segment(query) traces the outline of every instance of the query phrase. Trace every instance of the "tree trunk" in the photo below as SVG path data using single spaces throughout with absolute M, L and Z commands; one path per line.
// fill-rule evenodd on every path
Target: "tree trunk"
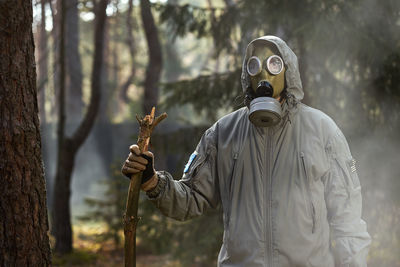
M 69 140 L 65 138 L 59 147 L 57 167 L 53 191 L 52 220 L 52 231 L 56 241 L 54 250 L 58 253 L 64 254 L 72 251 L 72 231 L 70 213 L 70 207 L 69 203 L 71 192 L 71 180 L 74 164 L 74 160 L 76 152 L 73 150 Z
M 97 134 L 95 137 L 96 147 L 96 151 L 100 158 L 102 162 L 99 162 L 103 168 L 105 174 L 110 178 L 109 167 L 109 163 L 113 161 L 112 155 L 109 151 L 110 147 L 113 147 L 112 140 L 112 127 L 110 117 L 110 107 L 112 96 L 112 88 L 109 86 L 110 82 L 110 68 L 111 64 L 107 64 L 110 60 L 111 55 L 110 50 L 110 30 L 111 28 L 110 21 L 106 21 L 104 29 L 104 37 L 103 54 L 104 62 L 102 66 L 101 75 L 101 93 L 102 97 L 100 101 L 99 113 L 98 115 L 97 126 L 100 130 L 101 134 Z
M 83 105 L 82 94 L 82 68 L 79 50 L 79 18 L 77 4 L 78 6 L 78 0 L 68 0 L 66 4 L 65 30 L 66 36 L 65 40 L 67 76 L 67 98 L 68 122 L 78 123 L 82 116 Z
M 86 139 L 91 130 L 98 112 L 100 101 L 101 72 L 103 60 L 104 27 L 106 19 L 106 9 L 108 2 L 107 0 L 101 0 L 96 9 L 95 28 L 94 42 L 95 46 L 91 80 L 91 98 L 87 112 L 83 120 L 77 129 L 71 137 L 65 137 L 64 125 L 65 121 L 65 110 L 63 110 L 65 103 L 64 92 L 64 80 L 65 76 L 60 75 L 60 107 L 58 137 L 58 157 L 56 174 L 54 186 L 53 205 L 53 210 L 52 214 L 53 220 L 53 233 L 56 239 L 55 252 L 63 254 L 72 251 L 72 235 L 69 200 L 72 175 L 76 153 Z M 60 35 L 60 55 L 61 74 L 65 74 L 63 60 L 64 56 L 63 39 L 64 34 Z M 61 32 L 63 33 L 64 31 L 61 22 Z M 62 15 L 66 14 L 62 11 Z
M 129 101 L 129 99 L 127 94 L 128 92 L 129 87 L 133 81 L 133 79 L 135 76 L 136 71 L 135 64 L 136 63 L 134 59 L 135 59 L 136 50 L 135 39 L 133 33 L 133 23 L 132 18 L 133 14 L 133 0 L 129 0 L 129 1 L 126 24 L 127 26 L 127 35 L 126 42 L 128 46 L 131 59 L 131 70 L 129 75 L 127 79 L 123 84 L 120 93 L 120 98 L 126 105 Z
M 48 224 L 46 202 L 46 193 L 41 152 L 41 140 L 39 126 L 33 34 L 32 33 L 32 1 L 0 1 L 0 8 L 0 100 L 0 186 L 1 190 L 0 199 L 0 266 L 51 266 L 49 239 L 47 234 Z
M 154 20 L 153 16 L 151 12 L 149 0 L 140 0 L 141 12 L 141 16 L 146 38 L 148 48 L 149 52 L 149 60 L 148 65 L 146 71 L 146 77 L 144 83 L 144 87 L 143 110 L 144 114 L 150 113 L 152 107 L 157 105 L 159 89 L 158 85 L 162 68 L 162 55 L 160 42 L 158 36 L 158 31 L 156 26 Z
M 45 89 L 48 82 L 48 51 L 47 40 L 46 23 L 46 19 L 45 10 L 46 0 L 41 0 L 41 21 L 39 29 L 38 48 L 39 48 L 38 55 L 38 92 L 39 112 L 39 116 L 41 124 L 42 125 L 46 124 L 45 105 Z
M 109 24 L 110 23 L 106 22 L 104 28 L 104 39 L 103 52 L 102 50 L 104 60 L 101 71 L 100 80 L 101 95 L 103 96 L 100 101 L 98 120 L 101 123 L 109 123 L 109 116 L 108 107 L 110 100 L 111 94 L 108 86 L 109 82 L 109 64 L 108 64 L 110 56 L 110 43 Z
M 66 194 L 70 195 L 69 181 L 65 181 L 64 175 L 65 171 L 65 153 L 64 149 L 66 140 L 65 139 L 65 122 L 66 118 L 65 111 L 65 81 L 66 77 L 65 58 L 65 30 L 66 0 L 60 0 L 58 11 L 60 30 L 59 47 L 58 64 L 60 68 L 59 71 L 59 91 L 57 96 L 59 105 L 57 130 L 58 144 L 57 166 L 53 194 L 53 203 L 52 207 L 53 211 L 52 232 L 56 239 L 55 251 L 59 253 L 66 253 L 72 251 L 72 233 L 71 226 L 69 221 L 65 222 L 63 221 L 65 214 L 62 216 L 57 216 L 56 213 L 59 209 L 63 212 L 69 213 L 69 209 L 62 209 L 62 204 L 65 200 L 64 195 Z
M 177 52 L 178 47 L 174 38 L 169 37 L 165 39 L 163 46 L 163 56 L 165 61 L 165 65 L 163 67 L 164 72 L 165 82 L 169 83 L 170 82 L 176 82 L 179 78 L 184 72 L 184 67 L 182 66 L 181 53 Z M 173 5 L 179 5 L 178 0 L 168 0 L 166 4 Z
M 51 102 L 51 116 L 57 116 L 59 104 L 59 92 L 60 80 L 59 82 L 60 73 L 59 75 L 60 69 L 59 51 L 60 43 L 60 31 L 61 25 L 60 27 L 61 13 L 61 0 L 55 0 L 54 6 L 50 0 L 49 5 L 51 9 L 53 27 L 51 33 L 53 49 L 53 59 L 54 63 L 53 72 L 53 79 L 54 97 L 54 101 Z
M 42 157 L 44 162 L 48 162 L 48 155 L 47 151 L 48 149 L 46 141 L 46 113 L 45 109 L 46 99 L 46 89 L 48 86 L 49 77 L 48 72 L 48 58 L 49 53 L 48 46 L 48 37 L 46 29 L 46 16 L 45 11 L 47 0 L 41 0 L 41 21 L 38 33 L 39 35 L 37 39 L 38 41 L 38 58 L 37 62 L 38 68 L 38 93 L 39 115 L 40 121 L 43 140 L 42 145 Z M 47 192 L 49 197 L 50 193 L 49 189 L 53 187 L 51 187 L 51 182 L 48 174 L 48 170 L 46 167 L 45 171 L 45 175 L 46 183 L 48 190 Z M 51 204 L 51 199 L 48 197 L 47 201 Z

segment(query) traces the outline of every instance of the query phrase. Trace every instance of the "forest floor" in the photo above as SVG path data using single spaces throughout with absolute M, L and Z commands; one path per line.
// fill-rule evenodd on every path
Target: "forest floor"
M 92 267 L 119 267 L 124 266 L 123 248 L 123 244 L 118 247 L 111 241 L 99 241 L 99 234 L 103 232 L 104 228 L 100 225 L 96 226 L 83 224 L 73 226 L 74 233 L 73 246 L 74 247 L 73 252 L 65 255 L 59 255 L 53 254 L 52 259 L 52 266 L 58 266 L 79 267 L 83 266 Z M 170 259 L 170 256 L 166 255 L 137 255 L 136 267 L 182 267 L 181 263 Z M 51 244 L 54 244 L 54 240 L 52 240 Z

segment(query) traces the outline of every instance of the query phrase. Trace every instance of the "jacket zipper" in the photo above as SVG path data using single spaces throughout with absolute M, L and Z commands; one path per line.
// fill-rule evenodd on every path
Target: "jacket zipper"
M 272 260 L 273 255 L 272 234 L 272 173 L 271 166 L 272 144 L 271 146 L 272 141 L 271 139 L 272 137 L 270 128 L 267 131 L 267 147 L 265 155 L 266 157 L 266 173 L 265 190 L 266 206 L 265 204 L 266 212 L 266 219 L 265 217 L 266 224 L 265 231 L 267 246 L 267 253 L 266 253 L 268 261 L 268 266 L 271 267 L 273 266 L 273 258 Z
M 310 180 L 307 171 L 305 163 L 304 154 L 302 151 L 300 155 L 301 157 L 302 163 L 306 179 L 305 183 L 306 191 L 306 196 L 307 204 L 309 207 L 311 212 L 312 222 L 312 233 L 316 232 L 315 231 L 316 222 L 315 215 L 315 208 L 313 203 L 311 197 Z

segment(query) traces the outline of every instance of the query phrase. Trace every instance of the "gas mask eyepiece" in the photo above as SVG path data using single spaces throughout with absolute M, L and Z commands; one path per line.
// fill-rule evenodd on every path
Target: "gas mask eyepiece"
M 269 57 L 268 58 L 265 63 L 265 68 L 269 73 L 273 75 L 277 75 L 283 71 L 284 65 L 282 58 L 277 55 L 273 55 Z M 257 57 L 253 56 L 248 59 L 247 66 L 247 71 L 249 75 L 253 77 L 256 76 L 261 73 L 262 69 L 262 64 L 261 60 Z
M 255 56 L 254 56 L 250 58 L 249 59 L 247 63 L 247 71 L 249 74 L 249 75 L 254 77 L 255 76 L 262 72 L 262 66 L 261 62 L 259 58 Z
M 273 55 L 268 58 L 266 62 L 266 67 L 267 71 L 273 75 L 277 75 L 282 72 L 284 65 L 282 58 L 277 55 Z

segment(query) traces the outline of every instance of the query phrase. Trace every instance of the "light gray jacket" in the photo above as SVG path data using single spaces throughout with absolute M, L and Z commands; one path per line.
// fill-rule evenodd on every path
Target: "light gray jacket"
M 266 128 L 255 127 L 248 119 L 248 111 L 246 107 L 227 115 L 219 120 L 205 132 L 190 160 L 180 181 L 174 181 L 168 172 L 158 172 L 159 182 L 156 188 L 147 194 L 164 215 L 180 220 L 186 220 L 200 215 L 207 209 L 222 206 L 224 226 L 223 242 L 218 259 L 218 266 L 265 266 L 316 266 L 320 267 L 341 266 L 366 266 L 366 258 L 371 240 L 361 216 L 361 188 L 352 156 L 345 138 L 332 119 L 320 111 L 299 103 L 303 96 L 296 56 L 281 39 L 269 35 L 260 39 L 273 42 L 278 48 L 287 66 L 286 83 L 292 96 L 283 106 L 284 112 L 283 120 L 276 127 Z M 242 86 L 247 86 L 246 74 L 242 74 Z

